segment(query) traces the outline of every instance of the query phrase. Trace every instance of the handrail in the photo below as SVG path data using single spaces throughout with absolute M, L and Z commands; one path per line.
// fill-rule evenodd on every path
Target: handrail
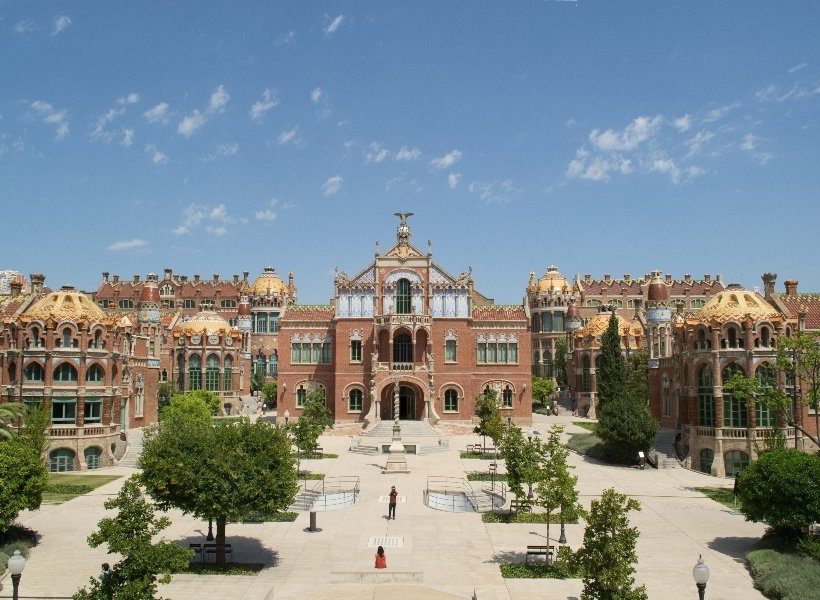
M 292 504 L 308 512 L 320 507 L 326 510 L 330 507 L 348 504 L 350 499 L 355 503 L 360 491 L 360 478 L 356 476 L 334 476 L 312 481 L 309 485 L 306 480 L 302 485 L 302 493 L 314 496 L 298 500 Z

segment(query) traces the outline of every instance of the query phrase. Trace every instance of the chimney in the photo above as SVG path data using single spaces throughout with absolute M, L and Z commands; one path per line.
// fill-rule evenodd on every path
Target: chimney
M 119 281 L 119 276 L 120 275 L 116 274 L 114 275 L 113 276 L 113 283 L 118 283 Z
M 200 275 L 198 274 L 194 274 L 194 283 L 199 283 L 200 281 Z
M 607 273 L 608 274 L 604 274 L 604 281 L 606 282 L 610 282 L 611 279 L 611 275 Z
M 722 278 L 721 274 L 718 273 L 716 276 L 716 280 L 718 283 L 722 283 Z
M 692 278 L 691 274 L 688 273 L 684 275 L 684 281 L 687 283 L 691 283 Z
M 10 289 L 11 297 L 14 298 L 19 296 L 22 290 L 23 284 L 19 281 L 13 279 L 10 283 Z
M 798 280 L 791 279 L 785 281 L 786 295 L 791 296 L 796 296 L 798 292 Z
M 764 296 L 768 297 L 775 292 L 775 285 L 777 274 L 769 272 L 771 273 L 764 273 L 762 277 L 764 292 Z
M 667 284 L 671 284 L 672 282 L 672 275 L 670 274 L 666 274 L 665 276 L 665 280 Z
M 584 281 L 586 282 L 590 282 L 591 280 L 591 274 L 587 273 L 584 276 Z
M 651 276 L 650 274 L 645 274 L 644 277 L 644 283 L 650 282 Z
M 291 286 L 291 288 L 294 284 L 294 274 L 291 270 L 291 272 L 289 272 L 289 286 Z
M 233 283 L 235 284 L 239 283 L 239 275 L 235 274 L 233 276 Z
M 213 283 L 218 283 L 219 281 L 219 275 L 217 274 L 213 274 Z
M 106 283 L 109 281 L 109 272 L 102 272 L 103 282 Z
M 706 283 L 710 283 L 711 281 L 711 275 L 709 274 L 705 274 L 704 276 L 704 280 Z
M 181 277 L 180 275 L 180 279 L 182 283 L 186 283 L 188 281 L 188 277 L 186 275 L 182 275 Z
M 133 282 L 135 283 L 139 283 L 140 279 L 140 275 L 138 274 L 134 274 L 133 278 Z
M 682 315 L 685 306 L 684 302 L 680 301 L 679 300 L 676 304 L 676 312 L 678 315 Z
M 249 273 L 248 271 L 244 271 L 243 274 L 243 282 L 247 282 L 248 281 Z
M 631 279 L 631 275 L 629 274 L 625 274 L 623 275 L 623 279 L 625 282 L 629 282 Z
M 166 279 L 167 280 L 172 278 L 172 269 L 170 268 L 165 268 L 164 271 L 164 279 Z

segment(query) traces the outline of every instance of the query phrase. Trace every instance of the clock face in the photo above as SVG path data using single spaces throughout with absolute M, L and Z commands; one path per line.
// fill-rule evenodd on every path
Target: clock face
M 201 336 L 199 335 L 192 335 L 190 339 L 191 344 L 192 344 L 196 345 L 201 343 Z
M 233 339 L 229 336 L 225 338 L 225 344 L 228 345 L 232 345 L 233 343 Z
M 219 343 L 219 336 L 217 335 L 209 335 L 207 340 L 209 345 L 215 345 Z

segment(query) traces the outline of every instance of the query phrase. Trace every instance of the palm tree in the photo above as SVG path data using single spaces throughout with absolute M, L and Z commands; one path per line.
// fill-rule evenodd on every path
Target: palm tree
M 23 403 L 4 403 L 0 405 L 0 439 L 11 439 L 13 434 L 13 429 L 12 420 L 22 417 L 23 413 Z

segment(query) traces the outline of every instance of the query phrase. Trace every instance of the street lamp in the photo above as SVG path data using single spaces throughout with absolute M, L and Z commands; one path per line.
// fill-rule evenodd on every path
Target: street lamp
M 11 574 L 13 585 L 13 600 L 18 600 L 18 594 L 19 582 L 26 563 L 25 559 L 21 554 L 19 550 L 15 550 L 13 556 L 8 559 L 8 567 Z
M 508 430 L 512 429 L 511 428 L 511 423 L 512 417 L 510 416 L 507 417 L 508 425 Z
M 692 573 L 698 589 L 699 596 L 699 600 L 704 600 L 706 585 L 710 575 L 710 571 L 708 567 L 704 562 L 700 554 L 696 565 L 692 568 Z
M 206 541 L 213 541 L 214 539 L 213 531 L 212 526 L 212 517 L 209 517 L 208 533 L 206 537 Z

